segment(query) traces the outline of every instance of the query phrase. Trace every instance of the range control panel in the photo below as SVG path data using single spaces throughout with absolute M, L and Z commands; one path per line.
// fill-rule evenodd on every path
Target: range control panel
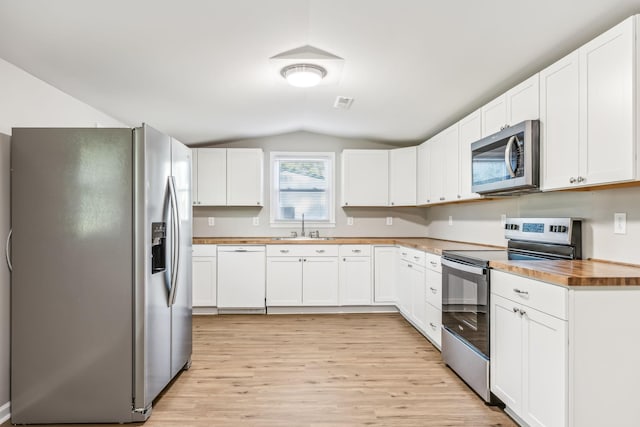
M 573 229 L 581 227 L 581 220 L 573 218 L 507 218 L 505 225 L 505 238 L 509 239 L 530 241 L 546 243 L 556 243 L 569 245 L 572 241 Z

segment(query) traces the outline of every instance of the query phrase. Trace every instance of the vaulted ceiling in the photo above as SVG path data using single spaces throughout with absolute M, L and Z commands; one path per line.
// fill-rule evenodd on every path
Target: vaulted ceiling
M 132 126 L 144 121 L 190 144 L 278 134 L 299 130 L 407 144 L 423 140 L 635 12 L 640 14 L 640 0 L 293 0 L 1 0 L 0 5 L 0 56 L 44 81 Z M 340 71 L 318 87 L 306 89 L 289 87 L 279 74 L 273 56 L 308 44 L 344 59 Z M 355 98 L 349 111 L 332 107 L 337 95 Z

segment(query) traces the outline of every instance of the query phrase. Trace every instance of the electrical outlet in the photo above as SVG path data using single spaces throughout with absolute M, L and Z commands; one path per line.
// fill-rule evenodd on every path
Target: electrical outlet
M 453 225 L 453 219 L 451 215 L 449 215 L 448 220 L 448 225 L 451 226 Z
M 626 213 L 614 213 L 614 234 L 626 234 Z
M 255 226 L 259 226 L 259 217 L 253 217 L 253 225 Z
M 208 226 L 215 226 L 215 218 L 213 217 L 208 217 Z
M 354 220 L 353 217 L 347 217 L 347 224 L 348 226 L 352 226 L 354 224 Z
M 386 217 L 386 225 L 390 226 L 393 225 L 393 217 Z
M 505 224 L 506 226 L 507 216 L 506 214 L 501 214 L 501 225 L 504 227 Z

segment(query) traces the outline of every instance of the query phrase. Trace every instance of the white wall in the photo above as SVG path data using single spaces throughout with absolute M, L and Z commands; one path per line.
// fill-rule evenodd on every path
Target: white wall
M 0 133 L 10 134 L 12 127 L 47 126 L 63 127 L 124 126 L 126 125 L 85 104 L 19 69 L 0 58 Z M 10 346 L 9 335 L 9 276 L 6 264 L 3 259 L 0 263 L 0 424 L 9 418 L 9 350 Z M 0 239 L 3 248 L 9 225 L 9 208 L 10 204 L 9 191 L 10 174 L 9 169 L 9 137 L 1 137 L 0 142 Z M 4 257 L 4 248 L 1 255 Z
M 269 161 L 271 151 L 292 151 L 296 152 L 315 151 L 336 152 L 336 228 L 319 228 L 321 236 L 361 237 L 376 236 L 426 236 L 426 216 L 424 208 L 343 208 L 339 206 L 340 194 L 340 152 L 346 148 L 359 148 L 386 149 L 395 147 L 388 145 L 366 140 L 342 138 L 306 132 L 296 132 L 289 134 L 260 138 L 241 140 L 214 146 L 221 147 L 263 148 L 265 155 L 265 169 L 264 173 L 265 193 L 265 207 L 194 207 L 193 235 L 199 237 L 218 237 L 241 236 L 251 237 L 264 236 L 288 236 L 293 229 L 299 231 L 300 227 L 284 228 L 273 228 L 269 226 L 270 218 L 269 182 L 270 178 Z M 215 217 L 215 223 L 213 227 L 208 226 L 207 217 Z M 393 217 L 393 225 L 389 226 L 385 225 L 387 216 Z M 354 217 L 354 226 L 347 225 L 347 216 Z M 252 226 L 253 220 L 255 216 L 259 217 L 260 226 Z
M 503 199 L 437 207 L 433 207 L 428 210 L 428 235 L 432 237 L 499 245 L 506 245 L 500 220 L 500 215 L 528 217 L 574 217 L 583 218 L 583 257 L 620 262 L 640 264 L 640 187 L 574 192 L 560 192 L 542 193 Z M 613 217 L 616 212 L 627 213 L 627 235 L 613 234 Z M 453 226 L 447 225 L 450 214 L 453 218 Z

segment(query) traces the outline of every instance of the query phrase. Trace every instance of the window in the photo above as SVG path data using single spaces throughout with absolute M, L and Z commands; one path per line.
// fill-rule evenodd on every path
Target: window
M 271 224 L 289 226 L 293 223 L 298 223 L 304 214 L 305 221 L 316 226 L 331 226 L 335 225 L 334 202 L 334 153 L 302 153 L 272 152 L 271 157 Z

